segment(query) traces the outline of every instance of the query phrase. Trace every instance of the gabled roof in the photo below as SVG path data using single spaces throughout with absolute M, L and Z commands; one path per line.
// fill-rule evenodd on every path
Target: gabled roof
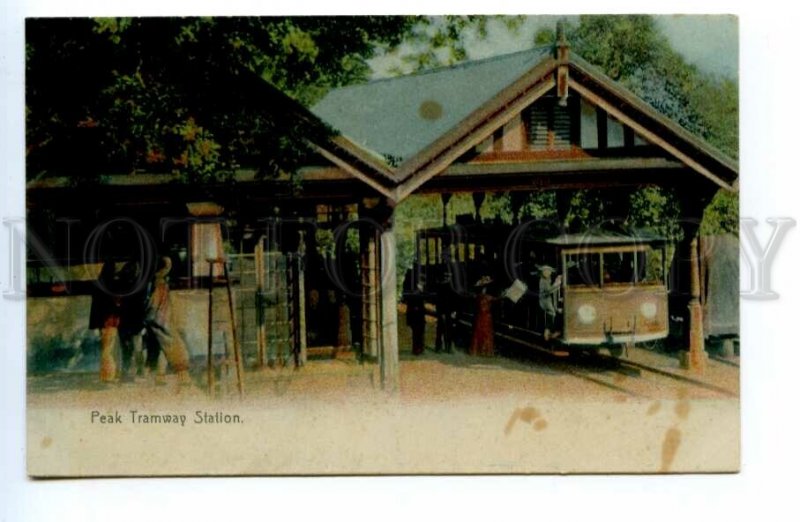
M 557 59 L 551 45 L 415 74 L 334 89 L 309 110 L 255 74 L 247 72 L 239 76 L 236 85 L 248 99 L 273 112 L 279 124 L 296 129 L 315 151 L 350 176 L 363 182 L 393 202 L 399 202 L 446 169 L 528 106 L 566 80 L 569 90 L 578 93 L 669 154 L 656 167 L 686 166 L 721 188 L 736 190 L 738 163 L 655 110 L 651 106 L 573 53 L 561 54 Z M 505 172 L 530 179 L 545 167 L 553 167 L 555 162 L 545 160 L 532 164 L 511 166 L 524 171 Z M 457 166 L 481 170 L 469 173 L 496 185 L 498 179 L 491 170 L 506 165 L 486 164 Z M 593 171 L 592 161 L 575 160 L 573 165 L 557 165 L 559 172 Z M 595 166 L 605 171 L 615 161 L 596 159 Z M 635 168 L 653 173 L 652 165 L 642 159 Z
M 604 73 L 576 54 L 572 53 L 570 59 L 571 77 L 602 94 L 607 101 L 651 131 L 658 132 L 660 137 L 675 143 L 685 153 L 705 166 L 720 173 L 725 183 L 733 185 L 738 178 L 738 162 L 720 151 L 711 144 L 689 132 L 680 125 L 655 109 L 628 89 L 608 77 Z
M 379 154 L 402 162 L 413 157 L 495 96 L 502 90 L 551 54 L 551 46 L 483 59 L 399 77 L 376 80 L 368 83 L 349 86 L 331 91 L 310 110 L 356 143 Z
M 682 163 L 722 188 L 735 190 L 738 173 L 738 163 L 657 111 L 637 96 L 573 53 L 561 62 L 555 58 L 552 45 L 415 74 L 332 90 L 310 111 L 338 131 L 351 145 L 368 150 L 373 158 L 384 157 L 386 166 L 393 172 L 394 186 L 386 186 L 396 201 L 402 200 L 431 178 L 446 169 L 455 159 L 475 145 L 510 118 L 556 85 L 558 68 L 568 69 L 568 87 L 601 108 Z

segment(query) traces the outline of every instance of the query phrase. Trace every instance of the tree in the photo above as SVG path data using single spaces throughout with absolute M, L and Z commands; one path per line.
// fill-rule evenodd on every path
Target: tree
M 291 171 L 309 153 L 303 146 L 306 129 L 292 128 L 291 122 L 279 117 L 281 107 L 265 107 L 251 78 L 262 78 L 301 103 L 310 104 L 330 88 L 367 79 L 369 68 L 367 61 L 379 48 L 397 46 L 416 20 L 408 17 L 309 17 L 287 18 L 228 17 L 218 18 L 44 19 L 28 19 L 26 29 L 26 97 L 27 171 L 29 179 L 55 169 L 78 178 L 95 179 L 99 173 L 130 172 L 141 169 L 174 172 L 185 181 L 218 181 L 243 164 L 255 164 L 264 175 Z
M 738 87 L 735 81 L 703 74 L 693 65 L 687 63 L 680 54 L 673 50 L 664 36 L 659 31 L 652 17 L 644 15 L 620 16 L 588 16 L 581 16 L 577 25 L 567 25 L 567 36 L 572 49 L 589 62 L 604 71 L 608 76 L 624 85 L 663 114 L 732 157 L 738 157 Z M 633 226 L 649 226 L 665 234 L 674 233 L 678 209 L 672 193 L 656 188 L 649 188 L 632 193 L 630 197 L 628 221 Z M 703 232 L 708 234 L 738 231 L 738 198 L 736 194 L 719 191 L 705 213 Z M 580 206 L 594 209 L 591 215 L 603 219 L 602 201 L 589 201 L 598 195 L 579 193 L 573 202 L 574 214 L 579 214 Z M 541 44 L 553 42 L 555 35 L 551 30 L 538 32 L 535 40 Z
M 526 17 L 502 15 L 491 16 L 481 15 L 445 15 L 417 17 L 405 35 L 401 46 L 381 49 L 381 56 L 394 55 L 397 59 L 395 64 L 387 72 L 393 76 L 418 72 L 444 66 L 449 66 L 469 59 L 469 43 L 488 39 L 491 28 L 509 31 L 515 35 Z

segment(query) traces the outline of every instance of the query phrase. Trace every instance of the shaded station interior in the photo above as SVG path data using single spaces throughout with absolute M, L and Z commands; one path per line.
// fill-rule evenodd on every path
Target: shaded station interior
M 29 180 L 27 204 L 29 237 L 28 287 L 30 298 L 89 294 L 99 266 L 87 264 L 87 246 L 100 240 L 104 253 L 125 258 L 145 233 L 158 252 L 175 260 L 171 281 L 175 292 L 191 292 L 225 284 L 221 267 L 206 260 L 226 256 L 233 285 L 238 285 L 240 336 L 246 356 L 260 365 L 281 357 L 301 365 L 313 351 L 357 350 L 378 364 L 385 389 L 396 389 L 400 369 L 398 338 L 398 282 L 395 207 L 414 194 L 440 194 L 445 205 L 452 194 L 470 193 L 477 208 L 487 193 L 511 192 L 512 202 L 536 191 L 554 191 L 561 219 L 574 189 L 600 190 L 609 201 L 638 187 L 655 186 L 673 190 L 679 197 L 683 234 L 675 249 L 669 312 L 684 317 L 689 366 L 702 368 L 704 352 L 699 226 L 704 210 L 718 190 L 737 191 L 738 164 L 665 117 L 571 52 L 563 41 L 553 47 L 539 48 L 423 73 L 333 90 L 309 111 L 258 78 L 253 88 L 263 103 L 283 107 L 286 113 L 312 127 L 327 126 L 336 131 L 312 142 L 314 154 L 293 177 L 260 178 L 254 169 L 241 168 L 230 183 L 200 186 L 175 183 L 171 173 L 108 174 L 103 183 L 74 186 L 56 172 Z M 444 212 L 442 226 L 458 221 Z M 339 240 L 338 257 L 330 255 Z M 344 303 L 350 313 L 339 313 Z

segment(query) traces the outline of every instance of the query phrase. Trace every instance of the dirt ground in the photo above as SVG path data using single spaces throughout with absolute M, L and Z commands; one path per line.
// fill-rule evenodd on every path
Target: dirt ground
M 417 357 L 410 353 L 409 332 L 400 316 L 400 389 L 395 395 L 381 390 L 379 369 L 375 363 L 360 363 L 353 357 L 311 360 L 302 368 L 247 369 L 244 374 L 244 399 L 238 397 L 234 369 L 208 395 L 203 365 L 193 367 L 191 383 L 180 385 L 172 374 L 162 386 L 145 377 L 131 383 L 99 384 L 97 373 L 53 373 L 28 377 L 28 472 L 36 476 L 280 474 L 646 472 L 735 471 L 739 466 L 739 433 L 738 366 L 711 361 L 701 377 L 683 371 L 675 358 L 638 349 L 632 358 L 681 377 L 676 379 L 629 369 L 601 367 L 511 351 L 491 358 L 471 357 L 459 346 L 452 355 L 429 350 Z M 183 416 L 182 425 L 133 423 L 133 414 Z M 120 418 L 122 422 L 108 425 L 96 421 L 99 414 Z M 427 325 L 427 346 L 432 348 L 435 325 Z M 211 415 L 213 422 L 197 422 L 197 416 Z
M 430 321 L 426 329 L 426 352 L 418 356 L 411 355 L 409 330 L 402 315 L 399 319 L 400 379 L 399 399 L 403 401 L 450 401 L 477 398 L 514 396 L 564 400 L 623 401 L 633 397 L 665 399 L 737 397 L 739 384 L 739 367 L 710 360 L 703 375 L 695 375 L 681 369 L 677 358 L 639 349 L 627 355 L 632 359 L 677 375 L 699 380 L 729 392 L 721 393 L 678 380 L 640 372 L 625 372 L 618 368 L 598 366 L 591 361 L 577 362 L 499 346 L 496 357 L 476 357 L 468 355 L 464 346 L 457 346 L 453 353 L 434 353 L 435 323 Z M 329 403 L 339 403 L 354 397 L 371 395 L 381 390 L 379 370 L 375 363 L 361 363 L 353 356 L 311 360 L 303 368 L 285 367 L 244 370 L 244 387 L 246 400 L 319 400 Z M 155 385 L 153 378 L 143 378 L 131 383 L 100 384 L 95 373 L 69 372 L 32 376 L 28 378 L 29 406 L 51 406 L 55 401 L 65 407 L 74 406 L 81 407 L 87 403 L 124 404 L 132 400 L 156 404 L 163 400 L 185 402 L 209 400 L 204 362 L 198 359 L 192 371 L 192 383 L 180 386 L 171 374 L 164 386 Z M 238 400 L 234 367 L 218 375 L 212 400 Z

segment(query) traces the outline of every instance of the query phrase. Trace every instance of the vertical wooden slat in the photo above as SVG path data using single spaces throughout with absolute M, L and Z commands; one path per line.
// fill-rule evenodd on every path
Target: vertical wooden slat
M 304 258 L 303 253 L 305 249 L 301 246 L 300 250 L 301 254 L 297 257 L 297 312 L 298 324 L 299 346 L 299 356 L 301 365 L 305 365 L 307 361 L 307 335 L 306 320 L 305 297 L 305 287 Z
M 389 392 L 396 392 L 399 386 L 399 351 L 397 315 L 397 285 L 396 262 L 396 242 L 395 233 L 392 228 L 385 228 L 380 235 L 381 277 L 381 306 L 380 310 L 381 314 L 380 372 L 382 388 Z
M 597 106 L 596 110 L 597 118 L 597 131 L 598 149 L 603 150 L 608 149 L 608 137 L 607 128 L 608 124 L 607 115 L 606 111 Z
M 634 132 L 632 128 L 624 124 L 623 128 L 623 132 L 624 148 L 632 148 L 634 145 Z
M 291 253 L 286 255 L 287 305 L 288 334 L 286 338 L 290 340 L 290 351 L 296 368 L 300 368 L 300 360 L 296 312 L 297 310 L 295 289 L 296 283 L 295 256 Z
M 378 312 L 379 280 L 377 276 L 377 259 L 375 231 L 371 229 L 369 235 L 367 242 L 367 285 L 366 289 L 367 307 L 367 321 L 366 352 L 373 357 L 378 357 Z
M 571 93 L 568 103 L 570 115 L 570 140 L 572 145 L 580 147 L 581 143 L 581 103 L 580 96 L 575 93 Z
M 230 276 L 228 269 L 227 260 L 219 260 L 223 265 L 223 269 L 226 285 L 231 328 L 234 348 L 234 354 L 237 376 L 237 386 L 240 398 L 243 397 L 243 364 L 241 350 L 237 333 L 236 323 L 234 314 L 235 308 L 231 287 Z
M 209 396 L 213 393 L 214 377 L 213 372 L 214 370 L 212 344 L 213 340 L 213 261 L 209 259 L 208 263 L 209 269 L 208 273 L 209 277 L 208 312 L 208 330 L 207 335 L 208 339 L 207 352 L 207 383 Z
M 257 335 L 258 365 L 262 367 L 266 364 L 266 324 L 264 294 L 265 290 L 264 255 L 264 237 L 262 236 L 257 243 L 255 249 L 256 299 Z
M 361 341 L 362 356 L 369 353 L 369 291 L 369 273 L 368 266 L 369 262 L 368 245 L 368 239 L 365 231 L 360 229 L 360 261 L 361 283 L 361 316 L 362 320 Z M 418 243 L 417 245 L 417 253 L 418 251 Z

